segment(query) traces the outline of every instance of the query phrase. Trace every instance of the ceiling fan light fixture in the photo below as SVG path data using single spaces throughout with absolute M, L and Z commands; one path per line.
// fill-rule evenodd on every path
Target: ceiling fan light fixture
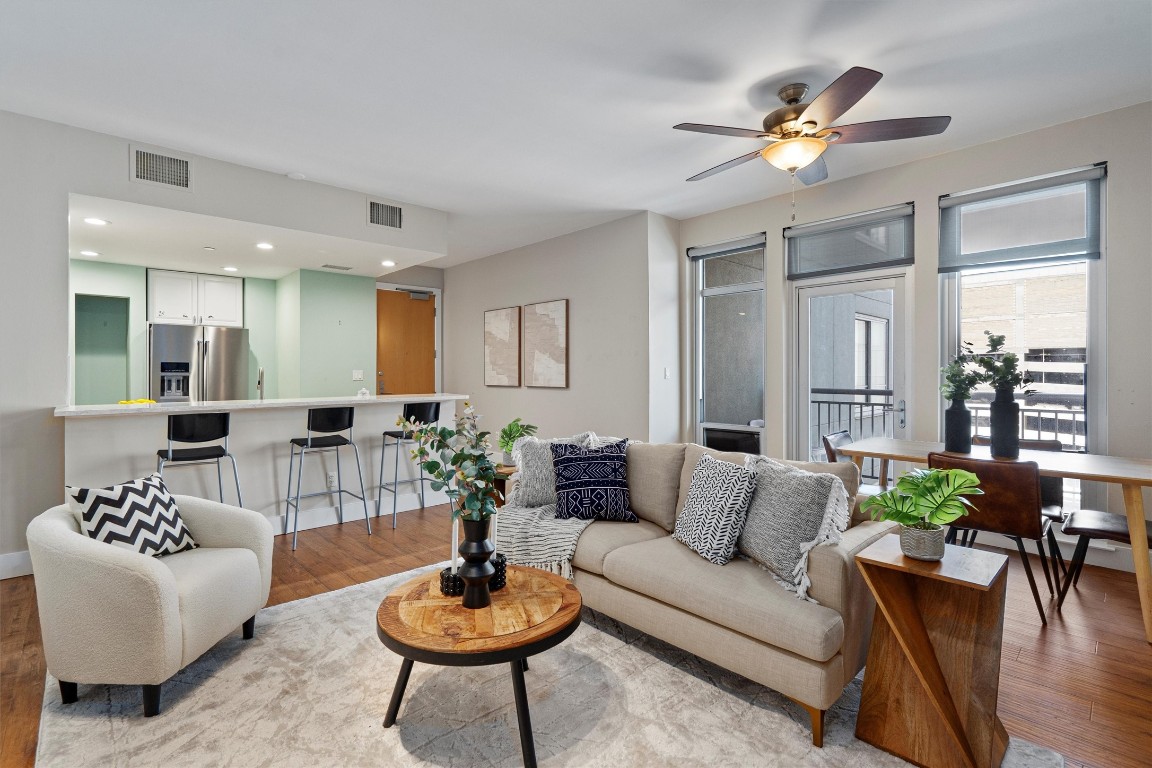
M 807 166 L 820 157 L 827 147 L 827 142 L 811 137 L 795 137 L 772 144 L 764 148 L 760 153 L 764 160 L 778 169 L 793 173 Z

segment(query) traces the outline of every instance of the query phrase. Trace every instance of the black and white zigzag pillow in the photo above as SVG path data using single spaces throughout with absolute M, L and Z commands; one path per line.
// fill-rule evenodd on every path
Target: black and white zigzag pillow
M 637 523 L 639 518 L 630 510 L 630 496 L 627 484 L 626 439 L 600 447 L 583 447 L 576 445 L 554 443 L 550 446 L 556 479 L 555 489 L 557 510 L 556 519 L 602 519 Z
M 693 472 L 689 491 L 684 507 L 677 518 L 673 536 L 711 562 L 720 565 L 728 563 L 735 554 L 737 541 L 743 527 L 756 482 L 756 473 L 736 464 L 717 460 L 704 453 Z
M 81 530 L 91 538 L 147 555 L 165 555 L 197 547 L 183 521 L 176 504 L 157 472 L 148 477 L 109 487 L 93 489 L 66 487 L 68 502 L 78 519 Z

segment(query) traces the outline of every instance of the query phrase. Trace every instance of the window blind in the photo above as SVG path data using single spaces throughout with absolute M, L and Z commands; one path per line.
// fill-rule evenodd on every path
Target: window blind
M 976 267 L 1031 265 L 1061 261 L 1100 258 L 1100 207 L 1101 183 L 1106 174 L 1106 166 L 1100 165 L 1008 185 L 940 198 L 941 233 L 939 272 L 953 272 Z
M 787 242 L 787 276 L 789 280 L 909 264 L 913 264 L 913 205 L 909 203 L 897 206 L 810 224 L 786 228 L 783 232 Z
M 687 249 L 687 255 L 690 260 L 695 261 L 712 257 L 730 255 L 758 248 L 763 248 L 766 243 L 766 233 L 762 232 L 751 235 L 710 245 L 691 247 Z

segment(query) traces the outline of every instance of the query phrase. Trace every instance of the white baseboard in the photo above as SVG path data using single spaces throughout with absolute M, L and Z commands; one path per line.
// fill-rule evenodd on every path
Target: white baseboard
M 1131 549 L 1128 545 L 1105 541 L 1092 541 L 1089 546 L 1086 557 L 1086 564 L 1122 571 L 1134 572 L 1134 564 Z M 985 532 L 979 532 L 977 540 L 977 544 L 984 544 L 1006 550 L 1011 553 L 1019 552 L 1016 543 L 1007 537 Z M 1057 538 L 1064 560 L 1071 560 L 1078 537 L 1068 537 L 1057 532 Z M 1027 540 L 1025 544 L 1029 554 L 1035 555 L 1035 545 Z
M 32 574 L 32 566 L 29 552 L 25 550 L 0 555 L 0 580 L 24 576 Z

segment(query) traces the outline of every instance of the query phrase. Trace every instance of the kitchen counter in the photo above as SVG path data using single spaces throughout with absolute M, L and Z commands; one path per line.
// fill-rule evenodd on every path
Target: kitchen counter
M 370 513 L 374 513 L 380 479 L 391 481 L 397 461 L 395 444 L 390 442 L 381 468 L 384 430 L 395 430 L 405 402 L 441 401 L 439 424 L 451 427 L 466 395 L 445 393 L 357 397 L 295 398 L 181 403 L 63 406 L 54 411 L 62 419 L 65 438 L 64 482 L 69 486 L 104 487 L 147 475 L 156 470 L 157 451 L 167 447 L 167 417 L 172 414 L 218 411 L 230 412 L 229 450 L 236 458 L 245 506 L 269 517 L 278 533 L 282 529 L 291 439 L 306 436 L 308 408 L 350 406 L 355 408 L 353 438 L 359 453 Z M 343 451 L 339 465 L 332 451 L 308 456 L 303 477 L 303 492 L 325 490 L 328 474 L 342 471 L 344 487 L 360 494 L 359 482 L 352 451 Z M 190 466 L 168 465 L 163 476 L 171 492 L 216 499 L 218 495 L 217 468 L 212 463 Z M 320 496 L 304 501 L 300 524 L 301 530 L 337 522 L 336 498 Z M 344 497 L 344 519 L 363 532 L 363 512 L 359 501 Z M 401 447 L 398 465 L 401 481 L 419 476 L 407 445 Z M 398 504 L 401 511 L 419 507 L 418 485 L 401 486 Z M 229 462 L 224 462 L 224 502 L 237 503 Z M 427 505 L 446 503 L 445 493 L 425 488 Z M 384 491 L 384 509 L 391 514 L 392 496 Z M 503 424 L 485 424 L 486 430 L 497 433 Z M 390 522 L 381 517 L 380 527 L 390 529 Z M 450 530 L 445 514 L 445 541 Z
M 113 404 L 58 406 L 53 413 L 58 417 L 98 417 L 103 416 L 165 414 L 226 411 L 230 412 L 254 409 L 335 407 L 342 406 L 366 406 L 434 401 L 447 402 L 467 399 L 467 395 L 443 393 L 427 394 L 389 395 L 361 397 L 290 398 L 255 400 L 211 401 L 195 403 Z

